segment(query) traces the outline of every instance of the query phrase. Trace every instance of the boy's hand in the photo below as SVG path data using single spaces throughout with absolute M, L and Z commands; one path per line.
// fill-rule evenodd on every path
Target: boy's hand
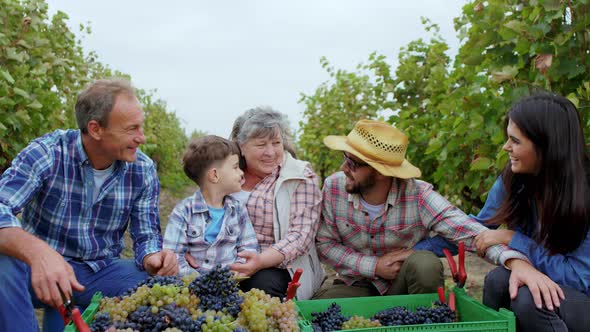
M 197 269 L 200 267 L 196 259 L 188 252 L 186 252 L 184 257 L 186 261 L 192 268 Z
M 163 251 L 150 254 L 145 256 L 143 260 L 143 266 L 146 271 L 151 275 L 162 275 L 160 276 L 174 275 L 178 274 L 178 264 L 175 253 L 168 249 L 161 250 Z

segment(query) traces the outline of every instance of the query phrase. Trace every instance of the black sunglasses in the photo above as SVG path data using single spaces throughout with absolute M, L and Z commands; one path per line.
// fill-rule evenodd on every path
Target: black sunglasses
M 345 153 L 343 154 L 344 158 L 344 162 L 350 170 L 354 172 L 355 171 L 359 168 L 362 167 L 370 166 L 369 164 L 365 163 L 358 162 L 352 159 Z

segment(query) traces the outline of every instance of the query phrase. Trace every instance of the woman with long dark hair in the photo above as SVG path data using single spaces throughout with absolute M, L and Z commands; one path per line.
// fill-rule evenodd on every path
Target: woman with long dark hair
M 526 255 L 530 263 L 520 260 L 510 260 L 506 264 L 510 269 L 499 267 L 490 272 L 485 278 L 483 303 L 495 309 L 502 307 L 512 310 L 516 315 L 519 328 L 525 331 L 590 331 L 590 249 L 590 163 L 579 115 L 574 105 L 564 97 L 548 93 L 539 93 L 521 100 L 513 105 L 506 117 L 506 129 L 507 141 L 502 148 L 509 153 L 510 160 L 493 186 L 484 207 L 477 218 L 491 227 L 501 227 L 481 233 L 475 240 L 479 252 L 494 244 L 504 244 Z

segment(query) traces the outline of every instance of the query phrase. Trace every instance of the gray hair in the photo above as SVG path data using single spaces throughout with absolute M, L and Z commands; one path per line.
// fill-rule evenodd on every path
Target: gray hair
M 241 145 L 245 143 L 250 139 L 272 136 L 276 135 L 276 130 L 278 130 L 286 147 L 290 141 L 290 132 L 287 119 L 285 115 L 268 107 L 256 107 L 256 108 L 248 110 L 238 117 L 235 121 L 231 132 L 230 139 Z
M 75 106 L 75 113 L 78 126 L 82 133 L 87 134 L 87 123 L 95 119 L 102 127 L 108 126 L 108 117 L 114 106 L 116 98 L 122 94 L 126 94 L 130 96 L 135 96 L 135 91 L 129 81 L 120 78 L 98 80 L 89 84 L 78 96 Z

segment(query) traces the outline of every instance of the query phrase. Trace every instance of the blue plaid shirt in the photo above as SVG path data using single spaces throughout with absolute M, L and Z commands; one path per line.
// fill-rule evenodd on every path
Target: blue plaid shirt
M 68 260 L 84 261 L 96 272 L 108 265 L 111 260 L 119 256 L 124 246 L 124 233 L 128 226 L 134 243 L 135 260 L 138 267 L 142 269 L 143 258 L 148 254 L 160 251 L 162 244 L 158 208 L 159 184 L 154 163 L 144 154 L 138 151 L 136 161 L 132 163 L 117 161 L 112 174 L 106 180 L 101 188 L 97 200 L 93 201 L 94 178 L 92 169 L 82 143 L 80 130 L 57 130 L 35 140 L 16 157 L 0 179 L 0 228 L 11 227 L 20 227 L 42 239 Z M 21 221 L 15 216 L 22 212 Z
M 185 258 L 185 252 L 189 253 L 199 262 L 199 270 L 208 271 L 212 269 L 218 264 L 225 266 L 237 262 L 243 262 L 237 255 L 241 250 L 259 252 L 259 247 L 255 232 L 250 220 L 247 209 L 238 200 L 231 196 L 226 196 L 224 202 L 225 213 L 222 222 L 221 230 L 213 243 L 208 243 L 205 239 L 206 230 L 211 221 L 210 213 L 201 191 L 197 190 L 194 194 L 184 199 L 176 205 L 169 218 L 164 238 L 164 248 L 170 249 L 176 253 L 179 266 L 179 275 L 185 275 L 197 271 L 190 266 Z

